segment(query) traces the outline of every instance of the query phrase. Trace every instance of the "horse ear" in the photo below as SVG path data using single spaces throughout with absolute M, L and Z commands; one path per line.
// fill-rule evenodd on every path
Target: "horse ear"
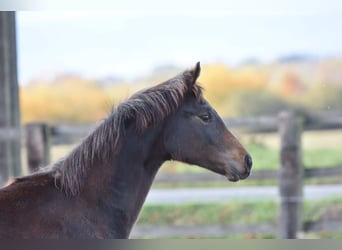
M 192 83 L 195 83 L 196 82 L 198 77 L 199 77 L 201 69 L 200 64 L 200 62 L 197 62 L 195 66 L 191 71 L 191 73 L 193 77 L 194 82 Z
M 197 62 L 195 66 L 196 67 L 194 67 L 188 71 L 186 72 L 188 76 L 190 76 L 187 80 L 188 86 L 191 88 L 196 82 L 198 77 L 199 77 L 201 69 L 200 64 L 200 62 Z

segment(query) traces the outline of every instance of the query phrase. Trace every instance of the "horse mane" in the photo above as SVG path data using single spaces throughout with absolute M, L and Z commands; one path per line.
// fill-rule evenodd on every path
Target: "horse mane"
M 73 150 L 66 156 L 51 166 L 55 180 L 56 186 L 70 196 L 75 196 L 80 193 L 82 187 L 87 176 L 88 171 L 93 164 L 102 159 L 111 160 L 117 153 L 120 147 L 120 143 L 124 135 L 127 126 L 132 124 L 138 132 L 143 132 L 146 128 L 159 123 L 178 109 L 186 96 L 190 94 L 194 96 L 198 102 L 203 100 L 201 86 L 195 83 L 200 71 L 199 62 L 194 69 L 186 71 L 156 86 L 138 92 L 112 110 L 108 117 L 87 137 Z

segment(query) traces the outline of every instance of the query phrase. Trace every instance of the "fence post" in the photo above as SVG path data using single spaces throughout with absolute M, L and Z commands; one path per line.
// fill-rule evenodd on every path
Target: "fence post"
M 0 12 L 0 129 L 17 129 L 19 132 L 20 125 L 20 121 L 17 74 L 16 41 L 15 18 L 15 12 L 11 11 L 12 12 Z M 21 174 L 21 153 L 20 155 L 21 144 L 20 137 L 13 138 L 4 140 L 0 140 L 0 185 L 4 184 L 9 176 L 12 175 L 17 176 Z
M 47 165 L 50 161 L 50 134 L 48 125 L 45 123 L 41 123 L 37 122 L 35 123 L 30 123 L 25 126 L 26 142 L 27 156 L 28 168 L 31 173 L 37 171 L 41 167 Z
M 284 111 L 279 114 L 279 119 L 280 147 L 280 158 L 281 164 L 279 174 L 280 208 L 279 223 L 279 238 L 284 239 L 293 239 L 297 238 L 297 234 L 301 227 L 301 217 L 303 185 L 303 169 L 301 151 L 301 143 L 302 121 L 301 117 L 297 116 L 296 113 Z

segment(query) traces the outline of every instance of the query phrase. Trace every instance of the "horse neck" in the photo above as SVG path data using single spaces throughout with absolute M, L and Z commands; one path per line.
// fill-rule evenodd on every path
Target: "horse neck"
M 92 187 L 103 186 L 97 191 L 93 190 L 93 193 L 96 197 L 97 202 L 101 202 L 101 207 L 105 208 L 111 217 L 112 225 L 115 231 L 121 230 L 120 235 L 128 236 L 131 229 L 134 224 L 143 204 L 152 184 L 154 178 L 159 168 L 165 160 L 170 159 L 164 148 L 162 140 L 162 127 L 147 128 L 143 133 L 138 133 L 134 128 L 129 128 L 121 139 L 120 148 L 113 162 L 105 162 L 96 167 L 91 175 L 93 179 L 88 181 L 94 185 L 86 185 Z

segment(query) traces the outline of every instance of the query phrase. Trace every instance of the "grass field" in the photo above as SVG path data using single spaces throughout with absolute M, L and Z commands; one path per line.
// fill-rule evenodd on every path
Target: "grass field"
M 197 204 L 175 205 L 145 205 L 139 217 L 138 223 L 143 224 L 152 224 L 156 225 L 160 224 L 167 225 L 197 225 L 220 224 L 238 224 L 269 223 L 277 221 L 279 205 L 277 201 L 247 201 L 237 200 L 224 204 L 220 203 L 210 204 Z M 325 211 L 331 208 L 342 204 L 342 198 L 331 198 L 331 199 L 316 201 L 305 201 L 303 208 L 303 221 L 314 221 L 319 219 L 323 215 Z
M 194 204 L 165 206 L 161 205 L 144 206 L 138 220 L 137 224 L 148 224 L 159 225 L 180 226 L 185 225 L 198 226 L 218 224 L 223 225 L 240 224 L 257 224 L 266 223 L 277 224 L 279 205 L 276 201 L 245 202 L 240 200 L 224 204 Z M 336 198 L 320 201 L 306 201 L 303 205 L 302 222 L 312 221 L 316 221 L 322 218 L 329 209 L 333 209 L 337 206 L 341 208 L 342 198 Z M 318 233 L 309 233 L 304 237 L 313 238 L 337 238 L 342 239 L 342 232 L 330 233 L 332 232 L 320 232 Z M 227 235 L 228 238 L 275 238 L 277 235 L 249 235 Z M 340 214 L 342 209 L 339 209 Z

